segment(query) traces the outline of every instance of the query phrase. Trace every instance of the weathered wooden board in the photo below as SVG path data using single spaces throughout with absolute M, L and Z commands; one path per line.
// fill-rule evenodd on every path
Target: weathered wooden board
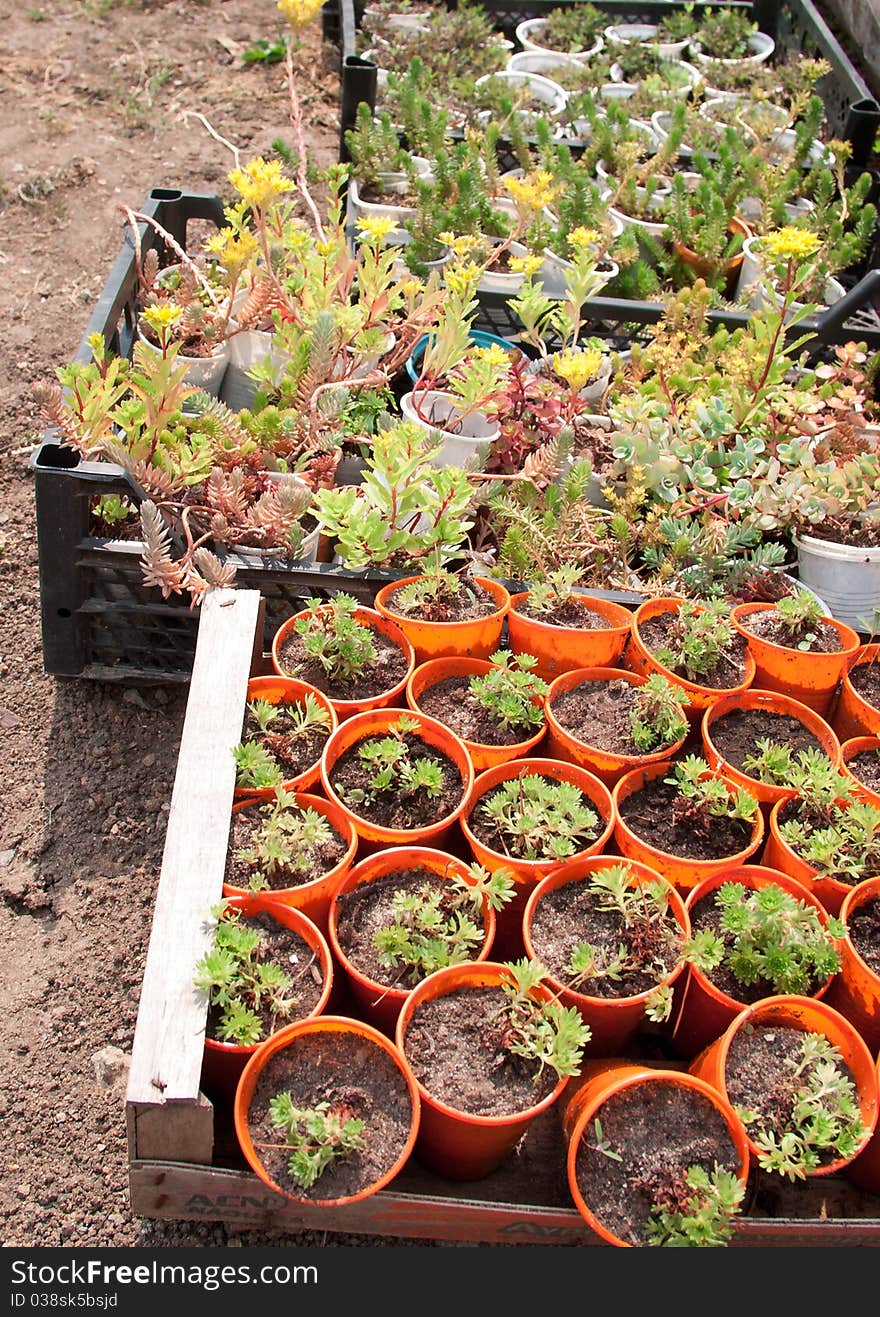
M 135 1034 L 126 1103 L 130 1159 L 159 1156 L 177 1161 L 211 1164 L 213 1144 L 213 1111 L 199 1091 L 207 1002 L 192 986 L 194 966 L 210 945 L 211 933 L 205 915 L 221 898 L 236 767 L 230 752 L 241 736 L 247 681 L 254 657 L 261 598 L 257 591 L 225 590 L 209 592 L 202 605 L 197 645 L 175 779 Z

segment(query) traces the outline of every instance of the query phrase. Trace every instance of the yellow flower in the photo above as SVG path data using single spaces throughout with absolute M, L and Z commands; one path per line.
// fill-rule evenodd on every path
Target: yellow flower
M 296 31 L 309 25 L 319 12 L 322 7 L 323 0 L 278 0 L 277 7 L 280 12 L 287 20 L 291 28 Z
M 576 250 L 590 247 L 598 242 L 600 236 L 597 230 L 581 226 L 572 230 L 568 236 L 568 242 L 571 248 Z
M 477 360 L 492 368 L 507 368 L 509 364 L 509 353 L 498 344 L 493 344 L 483 347 L 476 347 L 471 350 L 470 356 L 472 360 Z
M 282 199 L 285 194 L 295 190 L 296 184 L 284 175 L 280 161 L 267 161 L 260 156 L 246 165 L 244 169 L 234 169 L 228 176 L 229 182 L 249 205 L 255 209 L 262 209 Z
M 181 319 L 183 312 L 182 307 L 172 302 L 166 302 L 161 304 L 146 307 L 141 313 L 142 317 L 152 329 L 158 333 L 177 324 Z
M 531 174 L 504 179 L 504 185 L 520 211 L 531 212 L 537 211 L 550 204 L 557 192 L 552 183 L 552 174 L 546 170 L 538 170 Z
M 207 238 L 206 246 L 209 251 L 218 258 L 219 262 L 230 277 L 236 277 L 246 268 L 258 249 L 256 238 L 247 231 L 236 232 L 229 228 L 225 228 Z
M 438 235 L 438 240 L 449 248 L 455 256 L 466 256 L 480 246 L 480 238 L 473 234 L 464 234 L 458 235 L 449 231 L 444 231 Z
M 543 262 L 542 257 L 532 254 L 528 254 L 524 256 L 514 256 L 510 257 L 509 264 L 510 270 L 515 273 L 522 273 L 529 277 L 533 276 L 541 269 Z
M 468 295 L 474 291 L 483 272 L 483 268 L 470 261 L 459 261 L 446 267 L 444 273 L 444 282 L 449 290 L 454 293 Z
M 786 260 L 791 259 L 802 261 L 816 254 L 822 244 L 816 234 L 804 229 L 787 226 L 766 235 L 761 239 L 761 248 L 776 260 Z
M 314 246 L 319 256 L 326 258 L 334 254 L 338 249 L 338 245 L 336 241 L 331 238 L 318 240 Z
M 360 216 L 357 221 L 358 232 L 361 236 L 377 243 L 381 242 L 396 226 L 394 220 L 386 216 Z
M 570 350 L 555 354 L 553 360 L 554 371 L 569 385 L 573 392 L 577 393 L 598 376 L 603 360 L 602 354 L 598 349 Z

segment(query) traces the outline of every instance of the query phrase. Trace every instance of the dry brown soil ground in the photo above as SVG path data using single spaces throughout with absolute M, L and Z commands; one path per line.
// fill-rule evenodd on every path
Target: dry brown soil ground
M 235 1232 L 214 1224 L 160 1223 L 134 1217 L 129 1209 L 123 1108 L 125 1076 L 96 1069 L 95 1055 L 110 1047 L 130 1052 L 185 700 L 183 691 L 121 689 L 53 678 L 43 674 L 35 520 L 28 456 L 42 429 L 30 392 L 74 352 L 123 237 L 119 201 L 138 207 L 154 185 L 225 194 L 232 157 L 189 112 L 199 112 L 248 159 L 280 136 L 291 142 L 284 65 L 244 65 L 243 48 L 279 30 L 274 0 L 27 0 L 19 6 L 3 0 L 0 11 L 0 747 L 2 754 L 0 801 L 0 1116 L 0 1238 L 5 1246 L 89 1246 L 374 1243 L 362 1237 Z M 324 164 L 335 158 L 338 141 L 338 51 L 321 43 L 319 22 L 296 56 L 311 150 Z

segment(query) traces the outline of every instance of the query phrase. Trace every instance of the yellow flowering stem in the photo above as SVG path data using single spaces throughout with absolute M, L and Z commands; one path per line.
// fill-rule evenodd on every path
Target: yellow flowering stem
M 307 174 L 308 162 L 301 105 L 296 88 L 294 74 L 292 52 L 288 45 L 285 57 L 285 64 L 290 102 L 290 115 L 297 155 L 297 185 L 312 215 L 318 237 L 322 240 L 325 236 L 319 210 L 309 190 Z M 321 8 L 319 3 L 314 13 Z

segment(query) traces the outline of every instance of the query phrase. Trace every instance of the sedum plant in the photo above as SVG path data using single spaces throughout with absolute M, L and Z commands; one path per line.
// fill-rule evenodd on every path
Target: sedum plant
M 355 614 L 358 604 L 354 597 L 343 592 L 328 603 L 314 599 L 308 603 L 304 616 L 297 619 L 294 629 L 296 635 L 301 638 L 306 657 L 318 661 L 332 684 L 343 684 L 371 667 L 378 656 L 370 627 L 357 620 Z
M 830 917 L 825 928 L 814 907 L 790 894 L 774 883 L 751 891 L 738 882 L 726 882 L 713 893 L 713 902 L 720 915 L 719 934 L 707 929 L 696 934 L 685 947 L 684 958 L 708 973 L 721 964 L 746 986 L 767 982 L 774 994 L 810 995 L 816 985 L 840 969 L 840 959 L 834 940 L 844 937 L 844 927 L 839 920 Z
M 441 760 L 431 755 L 417 756 L 411 736 L 419 731 L 420 721 L 402 713 L 388 728 L 385 736 L 366 739 L 358 744 L 357 755 L 366 772 L 366 784 L 362 787 L 345 788 L 336 783 L 333 787 L 348 807 L 373 806 L 383 799 L 393 798 L 434 800 L 442 795 L 446 781 L 446 771 Z
M 365 1122 L 355 1114 L 345 1101 L 322 1101 L 309 1108 L 296 1108 L 288 1091 L 275 1094 L 269 1104 L 269 1119 L 274 1129 L 278 1130 L 290 1150 L 288 1173 L 295 1184 L 304 1189 L 311 1188 L 327 1168 L 361 1151 L 366 1145 Z
M 469 692 L 502 730 L 518 730 L 530 735 L 544 724 L 543 705 L 534 701 L 547 695 L 550 686 L 533 672 L 538 662 L 534 656 L 522 653 L 515 655 L 508 651 L 497 651 L 489 657 L 495 666 L 484 675 L 470 677 Z
M 541 775 L 526 773 L 519 777 L 509 779 L 485 795 L 479 803 L 478 817 L 491 831 L 493 848 L 509 856 L 525 860 L 563 860 L 575 854 L 596 837 L 600 828 L 600 819 L 581 790 L 572 783 L 552 780 Z
M 336 834 L 324 815 L 310 807 L 302 808 L 296 802 L 296 795 L 276 786 L 274 799 L 260 806 L 259 822 L 246 845 L 235 850 L 234 858 L 249 869 L 249 890 L 256 892 L 275 887 L 300 884 L 311 880 L 315 873 L 315 853 L 335 839 Z
M 639 753 L 646 753 L 674 744 L 687 734 L 689 724 L 683 708 L 690 702 L 682 688 L 671 682 L 660 673 L 651 673 L 635 693 L 630 713 L 630 728 L 633 741 Z
M 299 1000 L 292 991 L 293 981 L 280 966 L 267 958 L 268 942 L 259 928 L 249 927 L 243 922 L 239 910 L 222 901 L 210 911 L 217 921 L 214 945 L 197 963 L 194 981 L 195 988 L 207 994 L 209 1006 L 218 1013 L 217 1037 L 222 1041 L 242 1046 L 253 1046 L 295 1016 Z M 261 1018 L 261 1011 L 268 1011 L 272 1026 L 265 1031 Z
M 822 1165 L 823 1155 L 851 1159 L 865 1136 L 855 1084 L 847 1075 L 840 1051 L 823 1034 L 804 1032 L 798 1055 L 785 1059 L 786 1075 L 768 1096 L 768 1101 L 760 1111 L 733 1104 L 759 1151 L 759 1165 L 766 1171 L 794 1180 L 801 1179 Z
M 803 589 L 778 600 L 772 612 L 774 619 L 780 623 L 785 634 L 787 643 L 793 648 L 808 651 L 813 643 L 818 639 L 819 627 L 823 617 L 823 609 L 817 598 Z
M 297 740 L 319 731 L 328 734 L 330 729 L 330 717 L 325 707 L 309 691 L 300 702 L 274 704 L 262 699 L 251 700 L 246 707 L 246 718 L 252 722 L 252 730 L 231 750 L 236 763 L 236 786 L 256 788 L 279 785 L 283 779 L 282 762 L 290 754 Z
M 504 965 L 511 975 L 511 981 L 503 981 L 501 986 L 506 1000 L 496 1017 L 500 1032 L 500 1048 L 514 1056 L 525 1058 L 535 1066 L 534 1083 L 538 1083 L 546 1068 L 551 1068 L 560 1079 L 579 1073 L 584 1048 L 592 1033 L 575 1007 L 563 1007 L 556 998 L 540 1001 L 533 993 L 548 973 L 540 962 L 524 958 Z
M 653 651 L 657 661 L 673 671 L 683 670 L 688 680 L 697 682 L 726 663 L 733 665 L 732 651 L 738 637 L 729 619 L 729 612 L 724 600 L 710 600 L 705 606 L 692 602 L 684 603 L 675 615 L 662 644 Z
M 669 907 L 668 885 L 661 882 L 643 882 L 625 862 L 596 871 L 587 881 L 586 889 L 599 910 L 614 914 L 619 920 L 620 928 L 618 948 L 614 955 L 605 960 L 596 946 L 582 942 L 574 946 L 567 969 L 566 987 L 591 995 L 591 985 L 603 980 L 618 981 L 626 975 L 644 974 L 657 981 L 668 975 L 667 957 L 671 951 L 678 960 L 683 943 L 681 931 L 671 927 L 667 918 Z M 645 1010 L 648 1018 L 657 1022 L 668 1020 L 672 1005 L 672 994 L 669 984 L 659 983 L 646 997 Z
M 470 883 L 453 871 L 445 875 L 442 889 L 427 881 L 414 891 L 398 890 L 392 897 L 393 922 L 375 931 L 374 944 L 381 964 L 396 972 L 396 981 L 413 987 L 424 977 L 438 969 L 467 961 L 483 942 L 484 931 L 480 921 L 484 902 L 493 910 L 498 911 L 515 896 L 515 884 L 508 870 L 500 869 L 491 874 L 480 865 L 473 864 L 468 867 Z
M 662 780 L 677 789 L 672 808 L 672 816 L 675 824 L 689 828 L 702 837 L 711 836 L 714 819 L 731 819 L 754 825 L 760 807 L 754 796 L 743 788 L 732 790 L 724 780 L 714 776 L 707 762 L 699 756 L 689 755 L 673 765 L 671 775 Z
M 646 1243 L 650 1246 L 683 1247 L 711 1247 L 726 1246 L 730 1241 L 734 1219 L 740 1211 L 746 1187 L 745 1182 L 733 1173 L 716 1166 L 710 1172 L 698 1164 L 688 1167 L 682 1178 L 672 1183 L 664 1183 L 654 1190 L 649 1219 L 646 1225 Z

